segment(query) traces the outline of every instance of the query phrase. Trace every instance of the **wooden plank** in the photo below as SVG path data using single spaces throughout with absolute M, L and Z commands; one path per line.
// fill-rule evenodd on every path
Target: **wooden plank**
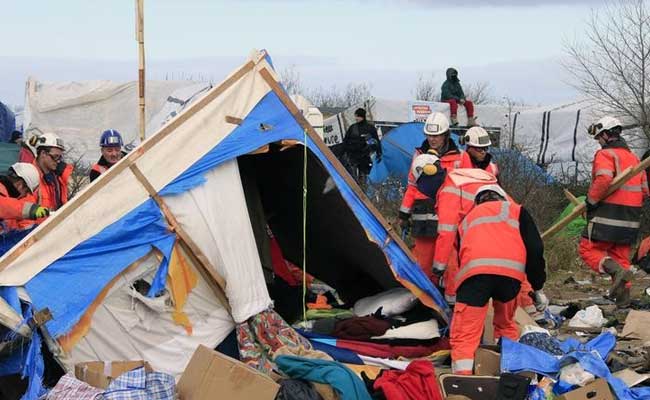
M 336 170 L 343 178 L 370 211 L 380 222 L 386 230 L 390 238 L 395 241 L 410 259 L 411 261 L 415 262 L 410 250 L 390 225 L 363 192 L 354 179 L 349 174 L 343 165 L 329 149 L 315 131 L 299 110 L 286 94 L 272 75 L 266 68 L 262 68 L 259 72 L 264 79 L 289 111 L 296 119 L 300 125 L 307 133 L 319 149 L 333 165 Z
M 646 158 L 637 165 L 626 169 L 620 175 L 616 176 L 610 185 L 605 197 L 610 195 L 621 187 L 630 179 L 640 173 L 645 172 L 645 169 L 650 168 L 650 158 Z M 556 234 L 577 217 L 585 211 L 586 207 L 585 202 L 576 206 L 573 211 L 542 234 L 542 239 L 546 239 Z
M 231 124 L 240 125 L 242 124 L 243 120 L 243 119 L 231 116 L 226 116 L 225 119 L 226 122 Z
M 27 337 L 31 336 L 31 329 L 26 324 L 22 324 L 22 319 L 10 305 L 0 296 L 0 324 L 5 326 L 14 331 L 22 336 Z
M 573 204 L 577 206 L 578 205 L 581 203 L 568 189 L 565 189 L 563 190 L 566 198 Z
M 255 67 L 255 62 L 249 61 L 223 83 L 211 91 L 167 124 L 159 131 L 142 143 L 125 157 L 103 174 L 93 183 L 74 198 L 71 203 L 51 217 L 29 236 L 26 241 L 9 252 L 0 262 L 0 271 L 4 270 L 30 247 L 56 227 L 60 222 L 72 214 L 77 208 L 110 182 L 116 176 L 129 167 L 147 151 L 170 134 L 177 128 L 227 90 Z
M 231 308 L 229 303 L 225 294 L 226 283 L 225 279 L 221 276 L 196 244 L 187 233 L 180 225 L 175 217 L 162 198 L 155 190 L 151 184 L 136 165 L 132 164 L 130 168 L 138 180 L 143 186 L 158 205 L 170 226 L 170 229 L 175 232 L 180 240 L 180 243 L 193 260 L 211 279 L 217 285 L 218 289 L 215 293 L 226 309 L 231 313 Z

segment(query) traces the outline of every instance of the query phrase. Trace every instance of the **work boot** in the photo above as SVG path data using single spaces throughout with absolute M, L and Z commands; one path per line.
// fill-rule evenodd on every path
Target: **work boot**
M 476 122 L 476 117 L 472 116 L 473 117 L 468 117 L 467 126 L 470 127 L 477 126 L 478 124 Z
M 451 115 L 450 118 L 451 126 L 453 127 L 458 126 L 459 122 L 458 123 L 458 119 L 456 115 Z
M 612 285 L 610 289 L 609 296 L 618 302 L 618 298 L 623 296 L 626 283 L 630 282 L 633 276 L 631 271 L 623 269 L 617 262 L 610 258 L 606 258 L 603 262 L 603 270 L 612 277 Z M 629 290 L 628 292 L 628 299 L 629 297 Z
M 620 296 L 616 298 L 616 306 L 620 309 L 629 308 L 631 303 L 630 294 L 631 289 L 629 287 L 625 286 L 621 292 Z

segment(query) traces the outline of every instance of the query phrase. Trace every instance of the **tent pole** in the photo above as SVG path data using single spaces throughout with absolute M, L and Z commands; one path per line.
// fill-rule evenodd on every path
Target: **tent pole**
M 139 134 L 140 142 L 145 141 L 145 60 L 144 37 L 144 0 L 136 0 L 136 37 L 138 44 L 138 58 L 139 62 L 138 79 L 139 111 Z
M 216 296 L 231 316 L 232 314 L 231 308 L 225 292 L 226 284 L 225 279 L 220 275 L 205 255 L 187 233 L 180 225 L 175 217 L 162 198 L 156 191 L 151 184 L 136 165 L 133 164 L 129 167 L 137 179 L 143 186 L 158 205 L 166 219 L 172 231 L 176 233 L 183 248 L 192 259 L 192 261 L 200 267 L 200 272 L 207 274 L 211 279 L 208 281 L 216 283 L 216 285 L 210 285 L 213 289 Z

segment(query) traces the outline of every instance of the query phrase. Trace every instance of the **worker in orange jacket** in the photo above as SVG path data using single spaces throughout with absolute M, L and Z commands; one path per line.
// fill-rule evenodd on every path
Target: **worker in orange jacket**
M 633 177 L 611 195 L 605 196 L 614 178 L 628 168 L 637 166 L 640 162 L 620 135 L 622 131 L 622 124 L 615 118 L 607 116 L 590 126 L 588 133 L 600 143 L 601 149 L 596 152 L 592 168 L 592 181 L 586 198 L 587 222 L 579 244 L 579 253 L 584 263 L 596 272 L 611 275 L 612 281 L 609 296 L 616 301 L 617 306 L 622 308 L 629 306 L 631 282 L 633 275 L 630 268 L 631 245 L 636 241 L 640 226 L 640 219 L 644 197 L 648 197 L 648 184 L 646 174 L 642 172 Z
M 457 243 L 457 235 L 458 225 L 467 214 L 474 206 L 474 197 L 479 188 L 488 184 L 496 184 L 497 180 L 492 174 L 480 169 L 463 168 L 454 170 L 448 173 L 442 186 L 438 192 L 436 203 L 436 213 L 438 217 L 438 235 L 435 242 L 432 272 L 436 277 L 434 281 L 440 282 L 440 286 L 444 287 L 445 297 L 449 304 L 455 303 L 456 293 L 455 276 L 458 270 Z
M 476 192 L 476 206 L 466 215 L 458 230 L 460 245 L 459 255 L 460 269 L 456 277 L 458 286 L 457 299 L 451 323 L 450 339 L 453 373 L 467 375 L 473 374 L 474 355 L 479 346 L 490 299 L 494 309 L 494 330 L 496 341 L 503 336 L 517 341 L 519 333 L 514 317 L 516 309 L 516 299 L 522 281 L 527 277 L 534 290 L 533 297 L 538 310 L 544 310 L 549 302 L 542 289 L 546 278 L 542 239 L 532 218 L 524 208 L 509 199 L 500 186 L 494 184 L 484 186 Z
M 415 150 L 413 161 L 420 155 L 427 154 L 430 150 L 434 150 L 439 158 L 440 167 L 448 172 L 461 166 L 462 152 L 450 138 L 449 121 L 444 114 L 437 112 L 429 115 L 425 123 L 423 131 L 426 138 L 420 147 Z M 408 185 L 398 213 L 402 228 L 406 231 L 410 230 L 412 218 L 428 218 L 432 227 L 437 219 L 435 212 L 435 194 L 430 196 L 419 191 L 415 177 L 413 173 L 414 167 L 413 162 L 408 174 Z M 415 244 L 413 251 L 415 258 L 422 269 L 429 277 L 433 259 L 433 252 L 435 248 L 436 233 L 434 228 L 434 232 L 424 235 L 414 232 L 413 236 Z
M 40 177 L 40 184 L 38 190 L 38 199 L 40 204 L 52 211 L 57 210 L 68 201 L 68 183 L 73 169 L 71 165 L 66 164 L 63 160 L 63 153 L 65 150 L 63 140 L 53 133 L 44 133 L 38 137 L 36 144 L 37 155 L 34 164 L 39 171 Z
M 89 173 L 89 180 L 92 182 L 123 158 L 127 154 L 122 149 L 124 145 L 122 137 L 118 131 L 110 129 L 103 132 L 100 138 L 100 142 L 101 156 L 97 163 L 93 164 Z
M 3 233 L 22 228 L 35 224 L 33 220 L 43 218 L 48 216 L 50 211 L 36 203 L 34 194 L 38 188 L 40 181 L 39 173 L 34 165 L 26 163 L 15 163 L 9 169 L 8 174 L 0 177 L 0 223 Z
M 462 153 L 461 168 L 477 168 L 482 169 L 490 173 L 496 177 L 498 177 L 499 171 L 498 167 L 488 150 L 492 143 L 488 133 L 484 128 L 477 126 L 467 129 L 467 132 L 461 138 L 461 143 L 466 145 L 466 151 Z

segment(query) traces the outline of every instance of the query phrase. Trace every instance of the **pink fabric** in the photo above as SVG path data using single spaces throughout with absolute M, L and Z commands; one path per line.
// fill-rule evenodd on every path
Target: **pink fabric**
M 55 387 L 50 391 L 45 399 L 48 400 L 93 400 L 103 393 L 103 390 L 93 387 L 82 381 L 78 380 L 73 375 L 63 375 Z

